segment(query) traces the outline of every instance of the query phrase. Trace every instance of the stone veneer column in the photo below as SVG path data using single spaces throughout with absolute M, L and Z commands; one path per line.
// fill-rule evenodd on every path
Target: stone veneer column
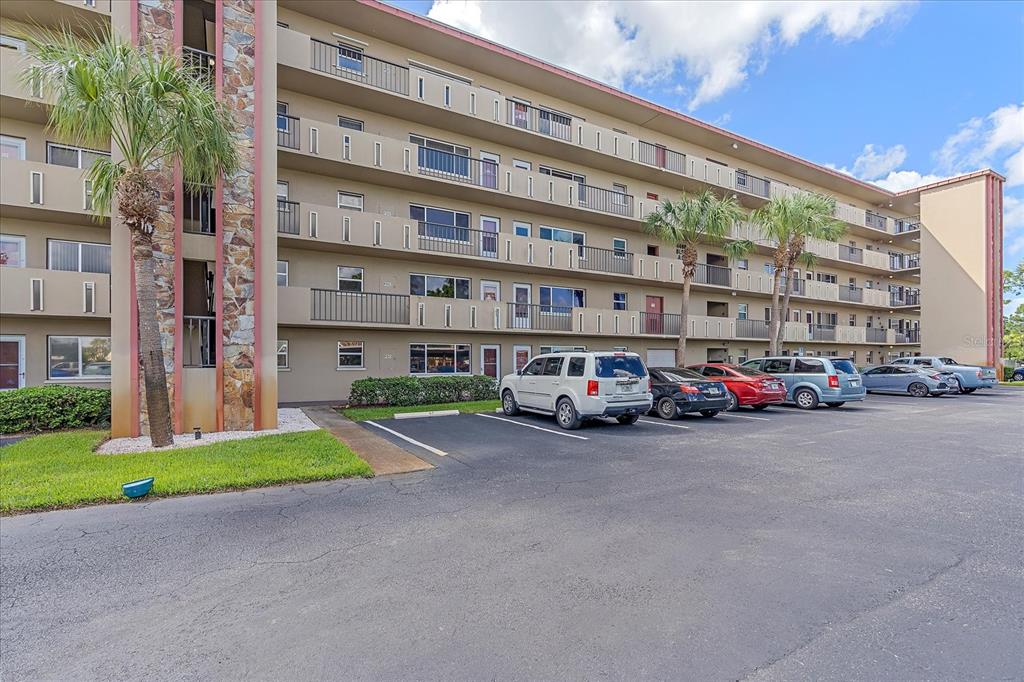
M 223 276 L 222 342 L 223 364 L 223 429 L 228 430 L 248 430 L 254 428 L 255 294 L 256 273 L 254 255 L 256 235 L 254 230 L 255 148 L 255 55 L 256 43 L 255 0 L 223 0 L 223 51 L 219 56 L 223 65 L 222 97 L 235 116 L 238 127 L 236 137 L 240 164 L 238 173 L 224 179 L 222 216 Z
M 174 206 L 175 198 L 174 168 L 168 164 L 161 168 L 154 181 L 159 194 L 158 204 L 159 218 L 154 226 L 153 247 L 158 314 L 165 368 L 167 374 L 168 394 L 173 418 L 175 401 L 176 376 L 174 364 L 176 311 L 175 306 L 175 234 L 176 226 Z M 174 35 L 174 0 L 138 0 L 139 34 L 140 44 L 150 46 L 158 53 L 169 53 L 176 49 Z M 142 433 L 148 433 L 148 414 L 141 363 L 135 358 L 139 375 L 139 420 Z M 135 291 L 131 291 L 132 305 L 134 306 Z M 138 335 L 138 329 L 132 329 L 131 333 Z

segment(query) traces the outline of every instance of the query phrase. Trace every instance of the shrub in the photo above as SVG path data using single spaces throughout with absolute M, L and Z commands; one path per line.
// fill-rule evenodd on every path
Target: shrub
M 362 379 L 354 381 L 351 389 L 349 401 L 352 406 L 403 406 L 497 399 L 497 383 L 494 378 L 482 376 L 444 376 L 424 378 L 418 377 L 399 377 Z
M 30 430 L 36 431 L 103 426 L 109 424 L 111 407 L 111 393 L 109 389 L 103 389 L 58 385 L 32 387 L 0 392 L 0 433 L 11 433 Z

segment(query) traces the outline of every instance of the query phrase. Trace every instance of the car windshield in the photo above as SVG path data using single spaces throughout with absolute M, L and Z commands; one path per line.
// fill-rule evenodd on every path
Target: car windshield
M 614 378 L 643 377 L 647 376 L 646 368 L 638 356 L 614 355 L 616 356 L 599 356 L 595 357 L 596 375 L 601 378 Z
M 771 377 L 768 373 L 749 367 L 741 366 L 739 367 L 734 367 L 733 370 L 740 374 L 747 376 L 754 377 Z
M 939 359 L 942 364 L 947 365 L 960 365 L 954 359 L 950 358 L 942 358 L 940 357 Z
M 691 381 L 695 379 L 700 380 L 708 380 L 703 375 L 691 370 L 683 368 L 676 368 L 671 370 L 662 370 L 661 373 L 669 382 Z
M 848 360 L 832 360 L 832 363 L 838 372 L 845 374 L 858 374 L 856 368 L 852 362 Z

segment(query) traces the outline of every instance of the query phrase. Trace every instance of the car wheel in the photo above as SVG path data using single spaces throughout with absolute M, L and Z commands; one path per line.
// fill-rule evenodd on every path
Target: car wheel
M 826 407 L 831 408 L 837 408 L 843 406 L 845 403 L 845 401 L 841 401 L 839 402 L 829 402 L 825 403 Z
M 796 405 L 801 409 L 811 410 L 816 408 L 819 403 L 819 399 L 813 390 L 807 389 L 799 389 L 794 394 L 793 398 Z
M 505 390 L 502 396 L 502 406 L 504 414 L 508 416 L 514 416 L 519 414 L 520 412 L 518 404 L 511 390 Z
M 561 398 L 556 405 L 556 420 L 561 428 L 568 430 L 573 430 L 578 428 L 582 421 L 571 400 L 567 398 Z
M 735 393 L 731 391 L 727 391 L 728 404 L 725 411 L 734 411 L 738 410 L 739 406 L 739 402 L 738 397 Z
M 965 390 L 959 378 L 955 377 L 952 379 L 955 390 L 956 393 L 961 394 L 965 393 Z
M 908 387 L 908 391 L 911 396 L 918 398 L 926 397 L 929 393 L 929 389 L 925 384 L 918 382 L 914 382 Z
M 672 398 L 666 396 L 658 400 L 656 407 L 656 411 L 659 417 L 663 419 L 670 420 L 675 419 L 678 415 L 676 403 Z
M 765 410 L 770 406 L 766 404 L 762 404 L 758 405 L 755 405 L 751 408 L 757 411 L 761 411 Z
M 712 418 L 716 416 L 721 410 L 701 410 L 700 413 L 701 416 L 707 418 Z
M 1011 381 L 1018 382 L 1024 382 L 1024 372 L 1015 372 L 1011 377 Z
M 971 388 L 962 388 L 961 391 L 966 394 L 971 394 L 973 393 L 978 389 L 973 387 Z
M 619 423 L 625 425 L 630 425 L 634 424 L 638 421 L 639 417 L 638 415 L 622 415 L 616 418 Z

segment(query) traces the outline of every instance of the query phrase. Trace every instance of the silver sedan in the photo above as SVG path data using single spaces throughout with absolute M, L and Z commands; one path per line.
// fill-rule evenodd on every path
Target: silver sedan
M 952 373 L 936 371 L 928 368 L 902 365 L 881 365 L 864 370 L 861 374 L 867 392 L 908 394 L 915 397 L 937 396 L 956 391 L 956 385 L 952 379 Z

